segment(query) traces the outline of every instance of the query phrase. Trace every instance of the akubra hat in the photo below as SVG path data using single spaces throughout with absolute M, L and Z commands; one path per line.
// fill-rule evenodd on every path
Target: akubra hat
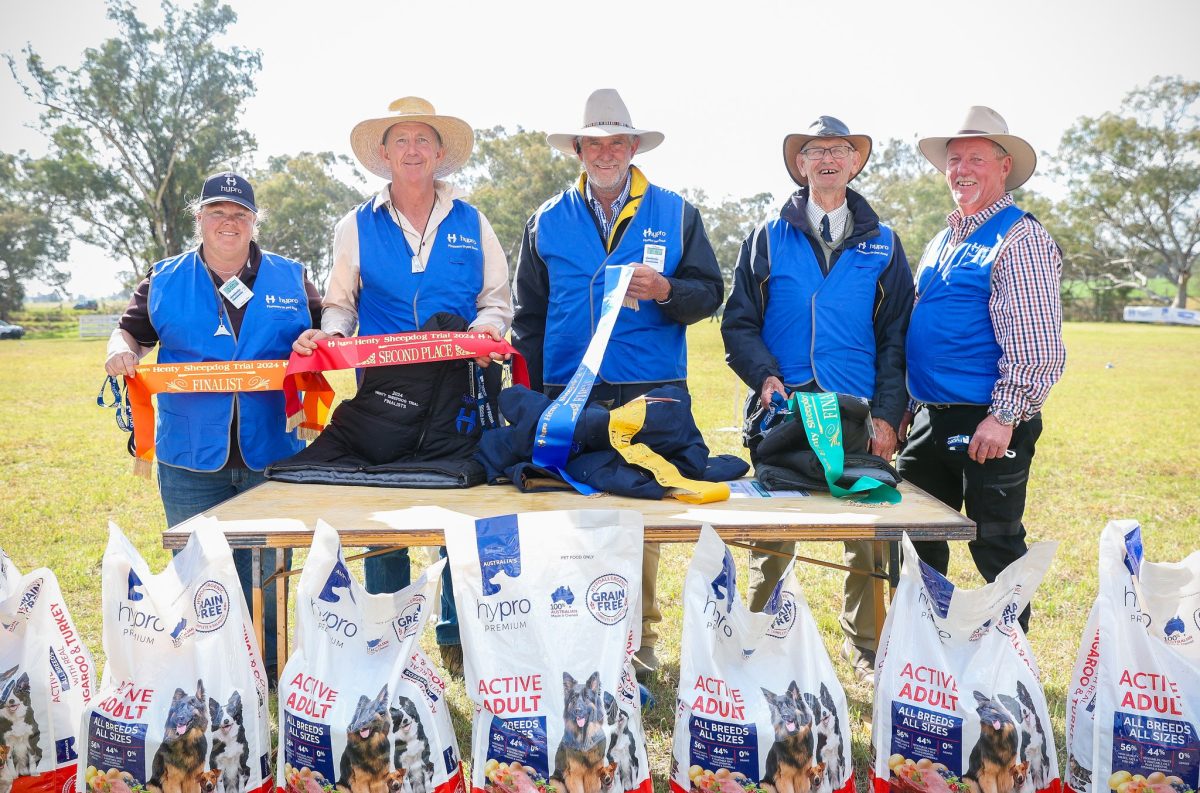
M 632 124 L 629 111 L 616 89 L 606 89 L 595 90 L 586 101 L 581 127 L 572 131 L 548 134 L 547 141 L 552 147 L 569 155 L 575 155 L 574 142 L 577 137 L 605 137 L 617 135 L 633 135 L 640 139 L 638 153 L 648 152 L 662 143 L 665 136 L 661 132 L 636 128 Z
M 426 124 L 436 130 L 444 148 L 444 156 L 434 172 L 435 178 L 442 178 L 460 169 L 468 160 L 472 152 L 474 139 L 472 127 L 463 120 L 455 117 L 436 114 L 433 105 L 421 97 L 403 97 L 392 102 L 387 108 L 393 115 L 365 120 L 357 124 L 351 132 L 351 147 L 357 159 L 369 172 L 386 179 L 391 179 L 391 170 L 379 151 L 385 133 L 393 125 L 403 122 L 414 122 Z
M 1009 133 L 1008 126 L 1002 116 L 994 110 L 985 106 L 972 106 L 968 111 L 966 117 L 957 133 L 949 136 L 923 138 L 918 141 L 919 150 L 938 170 L 944 173 L 946 165 L 946 152 L 949 142 L 959 139 L 981 137 L 989 139 L 1001 146 L 1013 159 L 1012 168 L 1006 180 L 1005 191 L 1012 191 L 1024 184 L 1036 170 L 1037 155 L 1032 146 L 1021 137 Z
M 783 142 L 783 154 L 788 173 L 798 185 L 807 186 L 808 182 L 801 172 L 796 162 L 797 156 L 809 141 L 820 138 L 843 138 L 858 152 L 860 160 L 857 170 L 849 177 L 851 181 L 861 172 L 869 158 L 872 150 L 872 140 L 869 136 L 860 134 L 851 134 L 845 123 L 832 116 L 821 116 L 811 124 L 807 133 L 795 133 L 787 135 Z

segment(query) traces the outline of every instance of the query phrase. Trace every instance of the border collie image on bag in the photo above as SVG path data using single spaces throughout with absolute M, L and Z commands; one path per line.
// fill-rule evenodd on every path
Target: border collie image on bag
M 393 765 L 399 775 L 394 781 L 398 785 L 405 781 L 411 793 L 428 793 L 432 782 L 434 767 L 430 754 L 430 745 L 415 704 L 411 699 L 400 695 L 397 700 L 397 706 L 391 708 L 392 726 L 391 736 L 394 746 Z
M 223 707 L 215 698 L 209 698 L 209 706 L 212 734 L 209 768 L 220 773 L 213 780 L 213 793 L 245 793 L 249 780 L 249 748 L 243 723 L 241 694 L 235 689 Z M 209 793 L 203 789 L 200 793 Z
M 145 788 L 154 793 L 200 793 L 199 778 L 204 769 L 207 756 L 208 707 L 202 680 L 198 680 L 195 694 L 189 695 L 180 688 L 176 689 L 171 701 L 163 731 L 163 738 L 153 758 L 151 776 Z
M 33 775 L 41 761 L 42 753 L 39 744 L 41 732 L 36 721 L 32 705 L 30 681 L 28 673 L 17 674 L 19 667 L 15 666 L 0 676 L 0 746 L 4 747 L 7 757 L 0 770 L 0 793 L 5 793 L 12 785 L 12 779 L 5 780 L 5 770 L 13 777 Z
M 816 738 L 814 763 L 823 768 L 824 776 L 830 790 L 835 790 L 841 786 L 846 777 L 844 758 L 844 742 L 836 705 L 826 682 L 821 682 L 819 698 L 805 691 L 804 698 L 814 718 L 814 729 Z

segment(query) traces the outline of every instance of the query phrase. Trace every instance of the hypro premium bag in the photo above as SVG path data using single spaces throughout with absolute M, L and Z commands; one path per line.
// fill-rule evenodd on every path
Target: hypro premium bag
M 70 616 L 54 573 L 46 568 L 38 568 L 23 576 L 0 548 L 0 793 L 53 793 L 74 788 L 77 754 L 76 733 L 81 713 L 96 691 L 94 663 Z
M 874 754 L 872 784 L 875 791 L 954 793 L 1038 793 L 1061 789 L 1050 718 L 1037 664 L 1017 620 L 1052 563 L 1057 543 L 1047 542 L 1032 544 L 1025 556 L 1008 565 L 993 582 L 975 590 L 959 589 L 919 558 L 910 540 L 904 535 L 902 575 L 885 622 L 878 655 L 872 734 Z
M 348 572 L 336 531 L 319 520 L 296 594 L 295 648 L 282 673 L 278 689 L 281 762 L 276 785 L 289 793 L 319 793 L 335 789 L 341 793 L 444 793 L 462 790 L 461 762 L 441 677 L 419 646 L 419 637 L 435 602 L 443 560 L 429 566 L 417 581 L 396 593 L 372 595 Z
M 751 612 L 738 594 L 733 557 L 713 529 L 705 525 L 684 582 L 684 620 L 681 643 L 680 678 L 673 743 L 670 785 L 674 793 L 742 793 L 753 788 L 797 793 L 851 793 L 855 789 L 850 754 L 850 725 L 846 699 L 791 566 L 787 570 L 762 613 Z
M 639 695 L 631 660 L 640 632 L 640 579 L 643 538 L 642 517 L 634 511 L 592 511 L 527 513 L 476 520 L 465 515 L 446 520 L 446 537 L 465 654 L 466 690 L 477 706 L 472 735 L 472 788 L 475 793 L 544 793 L 551 784 L 560 793 L 648 793 L 652 791 L 639 705 Z
M 94 793 L 256 793 L 270 789 L 267 677 L 229 547 L 216 519 L 199 519 L 185 548 L 158 574 L 152 574 L 145 561 L 116 526 L 111 524 L 102 573 L 103 642 L 106 660 L 99 690 L 81 719 L 78 791 Z
M 1135 520 L 1110 521 L 1100 536 L 1098 595 L 1089 616 L 1067 694 L 1068 789 L 1077 793 L 1189 793 L 1200 787 L 1200 550 L 1178 563 L 1153 563 L 1144 560 L 1140 525 Z

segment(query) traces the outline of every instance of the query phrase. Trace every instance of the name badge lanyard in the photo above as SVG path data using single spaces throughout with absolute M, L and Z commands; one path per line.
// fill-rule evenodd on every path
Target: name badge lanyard
M 394 205 L 390 205 L 393 218 L 401 230 L 401 238 L 410 258 L 410 267 L 413 274 L 423 273 L 426 268 L 425 263 L 421 262 L 420 257 L 426 243 L 433 211 L 437 204 L 436 193 L 428 215 L 424 229 L 419 236 L 419 246 L 416 252 L 413 251 L 404 231 L 399 212 Z M 436 236 L 436 227 L 433 235 Z
M 97 405 L 102 408 L 115 408 L 115 417 L 117 425 L 122 431 L 131 432 L 133 428 L 132 411 L 128 395 L 128 387 L 126 382 L 123 388 L 118 385 L 116 377 L 107 375 L 96 398 Z M 107 402 L 105 392 L 106 388 L 111 391 L 112 401 Z
M 596 489 L 573 479 L 565 470 L 573 442 L 574 429 L 590 395 L 633 273 L 632 265 L 606 266 L 604 291 L 600 318 L 580 364 L 563 392 L 542 414 L 538 421 L 532 457 L 533 464 L 559 475 L 580 493 L 590 495 L 597 493 Z

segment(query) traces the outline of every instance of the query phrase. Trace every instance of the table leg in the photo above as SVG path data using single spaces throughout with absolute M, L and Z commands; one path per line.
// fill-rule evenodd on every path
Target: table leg
M 886 616 L 886 603 L 885 592 L 888 546 L 887 542 L 875 542 L 873 552 L 874 568 L 873 572 L 877 574 L 871 578 L 874 600 L 874 605 L 876 637 L 876 644 L 878 648 Z
M 256 637 L 260 651 L 265 647 L 264 638 L 264 617 L 263 584 L 261 570 L 261 549 L 255 546 L 251 549 L 252 569 L 252 618 Z
M 288 656 L 288 583 L 290 576 L 281 574 L 287 567 L 288 552 L 284 549 L 277 549 L 276 555 L 277 563 L 275 572 L 276 626 L 277 635 L 276 642 L 277 665 L 276 669 L 277 679 L 281 675 Z

